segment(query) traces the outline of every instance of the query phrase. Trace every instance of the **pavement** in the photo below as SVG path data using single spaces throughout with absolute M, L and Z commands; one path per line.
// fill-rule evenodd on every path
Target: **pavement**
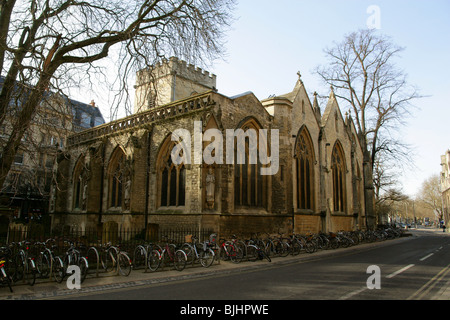
M 57 299 L 76 294 L 92 293 L 118 289 L 164 283 L 172 281 L 191 279 L 220 275 L 242 271 L 249 271 L 267 267 L 275 264 L 280 265 L 302 262 L 324 258 L 334 255 L 345 254 L 349 252 L 370 249 L 371 247 L 387 245 L 400 241 L 407 241 L 412 237 L 418 237 L 430 232 L 442 234 L 444 236 L 450 236 L 448 233 L 443 234 L 442 230 L 426 228 L 428 229 L 411 229 L 408 233 L 409 237 L 404 237 L 392 240 L 374 243 L 366 243 L 347 248 L 341 248 L 334 250 L 320 250 L 312 254 L 303 253 L 297 256 L 279 257 L 272 259 L 272 262 L 263 261 L 234 263 L 227 261 L 215 261 L 213 265 L 208 268 L 204 268 L 197 264 L 193 266 L 187 265 L 183 271 L 177 271 L 168 267 L 164 268 L 163 270 L 154 272 L 142 270 L 134 270 L 126 277 L 111 273 L 88 274 L 87 278 L 81 285 L 81 289 L 68 289 L 66 279 L 60 284 L 47 279 L 37 279 L 34 286 L 18 283 L 13 286 L 13 293 L 11 293 L 7 287 L 0 287 L 0 300 L 24 300 L 47 299 Z M 438 293 L 434 296 L 432 300 L 450 300 L 450 279 Z

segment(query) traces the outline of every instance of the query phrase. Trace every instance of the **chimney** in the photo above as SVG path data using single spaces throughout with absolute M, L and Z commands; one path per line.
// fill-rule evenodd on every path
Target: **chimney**
M 93 100 L 91 100 L 90 105 L 94 107 L 96 107 L 95 101 Z

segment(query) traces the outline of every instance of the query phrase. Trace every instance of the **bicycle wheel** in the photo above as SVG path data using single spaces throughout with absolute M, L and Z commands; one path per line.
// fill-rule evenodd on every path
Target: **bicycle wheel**
M 11 293 L 13 293 L 12 284 L 12 280 L 10 276 L 7 276 L 6 280 L 4 281 L 7 281 L 7 284 Z
M 140 268 L 145 266 L 146 260 L 146 255 L 147 255 L 145 247 L 141 245 L 139 245 L 135 248 L 133 256 L 133 268 L 136 269 Z
M 314 243 L 310 242 L 311 241 L 307 241 L 304 245 L 305 245 L 305 251 L 308 253 L 314 253 L 316 251 L 315 248 L 315 247 Z
M 260 260 L 263 260 L 264 258 L 269 262 L 271 262 L 271 258 L 270 257 L 264 250 L 260 249 L 258 249 L 258 256 Z
M 131 264 L 132 266 L 131 260 L 125 252 L 120 252 L 118 256 L 118 265 L 119 273 L 124 276 L 128 276 L 131 272 Z
M 11 293 L 13 292 L 12 287 L 11 281 L 12 283 L 11 277 L 6 274 L 6 271 L 4 267 L 2 267 L 0 268 L 2 280 L 0 283 L 6 283 L 8 286 L 9 290 Z
M 62 259 L 59 257 L 55 257 L 53 263 L 52 273 L 54 278 L 57 283 L 61 283 L 63 280 L 66 274 L 66 273 Z
M 290 248 L 289 244 L 283 241 L 279 241 L 277 244 L 277 254 L 282 257 L 286 257 L 290 252 Z
M 11 293 L 13 292 L 12 285 L 12 281 L 11 277 L 7 274 L 7 269 L 6 271 L 5 262 L 7 261 L 2 260 L 0 263 L 1 263 L 0 268 L 0 275 L 2 278 L 2 282 L 7 284 Z
M 5 279 L 4 277 L 4 282 L 6 282 L 9 289 L 11 293 L 13 293 L 12 284 L 12 280 L 10 276 L 6 275 Z
M 116 270 L 117 264 L 116 260 L 117 254 L 117 252 L 115 248 L 111 248 L 106 251 L 104 261 L 102 261 L 103 267 L 104 268 L 106 272 L 112 272 Z
M 187 258 L 186 253 L 182 250 L 176 250 L 174 255 L 173 258 L 174 268 L 179 271 L 185 270 L 184 269 L 185 267 L 187 262 Z
M 292 255 L 296 255 L 300 254 L 302 247 L 300 243 L 298 241 L 294 240 L 293 239 L 293 243 L 292 241 L 290 248 L 290 251 Z
M 325 238 L 326 237 L 321 237 L 322 242 L 321 249 L 327 250 L 330 249 L 330 243 L 329 239 Z
M 14 260 L 14 268 L 13 281 L 16 282 L 17 282 L 23 279 L 26 268 L 25 267 L 25 262 L 22 254 L 17 254 Z
M 213 264 L 215 257 L 215 255 L 212 249 L 208 248 L 205 250 L 201 250 L 200 253 L 200 262 L 203 267 L 209 267 Z
M 153 250 L 149 253 L 148 254 L 147 262 L 148 268 L 152 271 L 156 271 L 160 266 L 161 262 L 161 258 L 160 254 L 157 250 Z
M 335 249 L 339 248 L 340 244 L 338 240 L 335 238 L 331 238 L 330 241 L 330 247 L 331 249 Z
M 231 261 L 235 263 L 238 263 L 242 261 L 244 254 L 240 246 L 236 246 L 235 244 L 232 244 L 228 246 L 227 245 L 226 249 Z
M 252 245 L 247 245 L 247 250 L 246 248 L 247 256 L 247 260 L 253 262 L 257 260 L 258 258 L 258 250 L 259 250 L 256 246 Z
M 228 260 L 228 256 L 226 247 L 220 246 L 218 252 L 218 259 L 224 261 Z
M 81 274 L 81 278 L 80 280 L 82 284 L 85 279 L 86 279 L 89 268 L 87 259 L 85 257 L 81 257 L 79 261 L 80 272 Z
M 42 252 L 38 257 L 36 260 L 36 265 L 37 271 L 39 274 L 41 278 L 45 278 L 49 276 L 51 266 L 50 265 L 50 259 L 48 255 L 44 252 Z
M 193 266 L 195 259 L 195 254 L 194 249 L 190 243 L 184 243 L 180 250 L 182 250 L 186 253 L 187 261 L 188 264 L 192 264 Z
M 266 243 L 265 247 L 259 247 L 269 256 L 274 256 L 276 253 L 276 247 L 275 243 L 271 240 L 270 240 Z
M 26 282 L 28 285 L 33 286 L 35 283 L 36 277 L 36 273 L 37 273 L 35 264 L 33 259 L 29 258 L 28 257 L 27 265 L 25 269 L 25 273 L 24 274 Z
M 346 237 L 341 237 L 340 239 L 340 243 L 341 247 L 346 248 L 350 246 L 350 242 L 348 238 Z

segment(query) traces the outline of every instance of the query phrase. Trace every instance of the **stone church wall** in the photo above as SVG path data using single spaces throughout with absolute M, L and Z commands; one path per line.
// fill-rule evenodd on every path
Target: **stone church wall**
M 351 139 L 356 132 L 349 116 L 343 117 L 332 94 L 322 115 L 316 100 L 312 104 L 300 79 L 292 92 L 286 95 L 260 101 L 250 92 L 231 98 L 212 91 L 197 94 L 75 135 L 70 139 L 66 153 L 59 158 L 57 183 L 53 196 L 53 224 L 78 226 L 88 228 L 107 223 L 114 223 L 123 228 L 143 228 L 149 223 L 164 227 L 187 227 L 211 229 L 224 235 L 262 233 L 301 233 L 325 231 L 350 230 L 363 225 L 364 219 L 362 193 L 357 187 L 361 179 L 357 177 L 357 169 L 362 170 L 362 154 L 360 146 Z M 256 180 L 262 185 L 258 192 L 262 205 L 245 206 L 239 205 L 236 198 L 235 164 L 225 163 L 212 165 L 195 163 L 185 164 L 185 191 L 184 206 L 161 206 L 161 169 L 159 165 L 163 152 L 170 141 L 171 134 L 178 129 L 186 129 L 192 136 L 190 151 L 194 155 L 194 133 L 200 122 L 202 133 L 207 129 L 218 129 L 224 138 L 223 163 L 226 159 L 226 129 L 234 130 L 247 126 L 269 130 L 269 140 L 272 130 L 279 130 L 279 167 L 277 173 Z M 298 137 L 306 129 L 311 140 L 313 157 L 311 189 L 313 193 L 311 209 L 297 209 L 298 185 L 294 154 Z M 340 144 L 345 161 L 345 186 L 345 211 L 334 212 L 331 155 L 336 142 Z M 111 206 L 113 197 L 113 165 L 118 158 L 122 159 L 121 171 L 120 207 Z M 213 199 L 206 197 L 206 176 L 212 171 L 215 183 Z M 203 140 L 202 151 L 211 142 Z M 269 142 L 269 151 L 276 150 Z

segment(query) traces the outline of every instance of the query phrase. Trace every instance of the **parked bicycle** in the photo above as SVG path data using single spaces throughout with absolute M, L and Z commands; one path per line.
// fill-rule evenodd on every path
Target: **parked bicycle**
M 152 251 L 153 250 L 157 250 L 162 251 L 162 248 L 158 245 L 154 243 L 146 243 L 148 244 L 143 244 L 137 245 L 135 249 L 134 248 L 133 258 L 132 263 L 133 261 L 133 269 L 139 269 L 143 267 L 147 269 L 148 265 L 147 267 L 148 256 Z
M 213 263 L 215 259 L 215 254 L 212 248 L 210 247 L 208 242 L 199 243 L 198 238 L 192 235 L 191 238 L 191 242 L 187 242 L 183 244 L 181 249 L 186 253 L 187 263 L 192 265 L 198 261 L 203 267 L 210 267 Z
M 14 259 L 15 272 L 13 277 L 14 281 L 24 280 L 28 285 L 32 286 L 35 284 L 37 271 L 35 264 L 34 258 L 30 256 L 29 252 L 31 243 L 29 242 L 17 242 L 18 249 Z
M 121 275 L 128 276 L 131 272 L 132 266 L 132 262 L 128 255 L 128 253 L 122 250 L 121 250 L 120 246 L 115 246 L 110 243 L 105 244 L 107 245 L 102 246 L 99 252 L 99 256 L 101 260 L 101 264 L 103 268 L 106 272 L 116 272 Z
M 266 240 L 265 250 L 268 256 L 276 256 L 285 257 L 289 254 L 290 250 L 290 248 L 288 242 L 284 240 L 281 233 L 279 233 L 278 236 L 272 236 L 268 234 L 266 235 L 268 236 Z
M 302 245 L 302 246 L 306 253 L 313 253 L 317 251 L 318 249 L 318 240 L 315 234 L 311 233 L 308 233 L 308 234 L 300 236 L 301 235 L 297 235 L 298 238 Z
M 290 236 L 286 238 L 286 240 L 289 246 L 289 253 L 294 256 L 300 254 L 303 248 L 302 245 L 301 241 L 294 235 L 290 235 Z
M 265 246 L 264 242 L 260 239 L 256 237 L 254 237 L 246 241 L 246 256 L 249 261 L 253 261 L 266 259 L 267 261 L 271 262 L 271 259 L 265 250 Z
M 160 268 L 163 268 L 167 265 L 173 265 L 176 270 L 180 271 L 184 270 L 187 262 L 187 257 L 186 253 L 182 250 L 177 248 L 175 244 L 171 243 L 167 236 L 164 235 L 165 243 L 161 250 L 157 249 L 152 250 L 148 255 L 148 268 L 152 271 L 156 271 Z
M 242 261 L 244 257 L 245 253 L 245 243 L 238 241 L 236 236 L 234 234 L 231 240 L 220 239 L 220 244 L 218 248 L 219 256 L 220 260 L 228 260 L 228 259 L 234 263 L 238 263 Z
M 13 292 L 12 285 L 13 280 L 12 279 L 11 275 L 9 273 L 10 269 L 9 267 L 11 263 L 11 251 L 9 247 L 1 247 L 0 250 L 0 283 L 3 285 L 7 285 L 11 293 Z
M 81 250 L 76 247 L 74 242 L 70 241 L 66 241 L 69 245 L 69 247 L 64 256 L 63 261 L 64 269 L 67 270 L 69 266 L 78 266 L 80 269 L 80 273 L 81 279 L 80 277 L 81 284 L 85 280 L 89 269 L 89 265 L 87 260 L 86 257 L 82 256 L 80 251 Z
M 54 239 L 49 239 L 42 243 L 37 243 L 39 250 L 39 254 L 36 260 L 36 267 L 41 278 L 49 278 L 53 277 L 56 282 L 61 283 L 65 276 L 66 271 L 65 270 L 64 264 L 60 256 L 55 252 L 58 247 L 56 244 Z

